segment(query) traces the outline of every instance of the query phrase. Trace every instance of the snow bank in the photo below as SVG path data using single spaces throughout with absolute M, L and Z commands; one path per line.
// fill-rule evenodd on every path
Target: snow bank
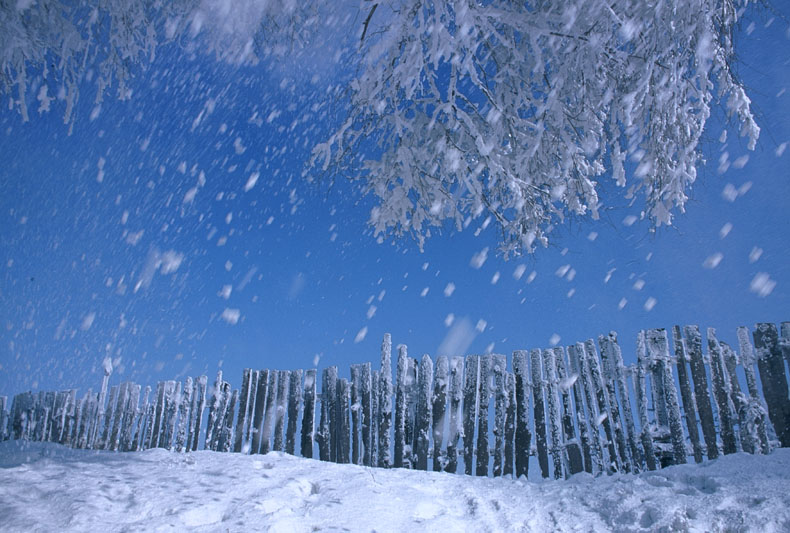
M 699 465 L 682 465 L 636 476 L 622 475 L 594 479 L 585 473 L 567 481 L 528 482 L 523 480 L 479 478 L 402 470 L 385 470 L 326 463 L 276 453 L 254 456 L 203 451 L 182 455 L 158 449 L 126 454 L 75 450 L 48 443 L 0 442 L 0 530 L 7 531 L 374 531 L 702 531 L 790 531 L 790 449 L 779 449 L 768 457 L 737 454 Z

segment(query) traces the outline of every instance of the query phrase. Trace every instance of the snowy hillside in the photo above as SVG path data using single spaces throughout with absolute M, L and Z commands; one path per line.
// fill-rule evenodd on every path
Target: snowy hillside
M 767 457 L 738 453 L 705 464 L 676 466 L 636 476 L 624 475 L 594 479 L 584 473 L 567 481 L 530 482 L 400 470 L 384 470 L 321 462 L 275 453 L 253 456 L 202 451 L 189 454 L 176 454 L 157 449 L 136 453 L 114 453 L 73 450 L 54 444 L 11 441 L 0 444 L 0 530 L 5 531 L 387 531 L 782 531 L 790 531 L 790 449 L 779 449 Z

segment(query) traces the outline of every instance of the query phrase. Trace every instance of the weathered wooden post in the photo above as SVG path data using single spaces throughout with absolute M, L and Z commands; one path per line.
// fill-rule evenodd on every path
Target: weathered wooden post
M 570 390 L 576 381 L 578 376 L 571 378 L 567 376 L 565 361 L 565 350 L 562 346 L 558 346 L 553 349 L 553 362 L 558 383 L 558 388 L 561 395 L 562 419 L 563 434 L 565 442 L 565 448 L 568 459 L 568 471 L 570 475 L 575 474 L 584 470 L 584 466 L 581 449 L 579 443 L 576 438 L 570 396 Z
M 351 460 L 353 464 L 362 464 L 360 451 L 361 431 L 360 425 L 361 413 L 360 414 L 361 406 L 361 375 L 360 365 L 355 364 L 351 366 L 351 436 L 352 459 Z
M 749 420 L 754 429 L 752 431 L 756 434 L 759 444 L 759 450 L 764 454 L 770 453 L 771 447 L 768 437 L 766 424 L 767 412 L 758 391 L 756 377 L 754 369 L 756 360 L 751 342 L 748 328 L 744 327 L 737 327 L 737 334 L 741 356 L 741 361 L 745 376 L 750 397 L 749 406 Z
M 656 470 L 658 465 L 654 448 L 650 425 L 647 412 L 646 379 L 646 374 L 649 363 L 647 352 L 645 331 L 640 331 L 637 338 L 637 358 L 636 375 L 634 381 L 635 389 L 637 397 L 637 405 L 640 423 L 640 436 L 643 448 L 646 465 L 649 470 Z
M 588 339 L 584 344 L 586 357 L 586 361 L 589 365 L 590 376 L 594 385 L 595 395 L 598 406 L 598 412 L 601 419 L 600 423 L 603 427 L 607 442 L 607 447 L 609 455 L 609 462 L 608 467 L 609 471 L 615 470 L 622 471 L 622 466 L 615 442 L 615 437 L 613 429 L 614 422 L 612 414 L 606 394 L 604 390 L 599 359 L 594 340 Z
M 337 401 L 336 405 L 337 421 L 337 432 L 334 439 L 337 443 L 337 451 L 336 462 L 342 464 L 347 464 L 351 461 L 349 460 L 350 444 L 350 421 L 349 417 L 350 405 L 350 385 L 347 379 L 339 379 L 337 382 Z
M 708 459 L 714 459 L 718 457 L 719 453 L 716 433 L 703 356 L 701 335 L 697 325 L 684 326 L 684 335 L 690 361 L 691 374 L 694 385 L 694 394 L 701 425 Z
M 277 414 L 277 399 L 279 372 L 275 370 L 270 370 L 268 376 L 267 391 L 268 391 L 264 408 L 264 417 L 261 435 L 261 454 L 265 454 L 272 450 L 272 435 L 276 420 Z
M 447 447 L 447 463 L 445 471 L 452 473 L 456 473 L 458 460 L 458 440 L 463 431 L 463 421 L 462 410 L 463 390 L 464 360 L 462 356 L 453 356 L 449 362 L 449 378 L 450 382 L 449 403 L 449 414 L 450 416 L 448 428 Z
M 394 454 L 394 461 L 393 466 L 401 469 L 404 465 L 404 455 L 406 451 L 406 422 L 408 408 L 407 401 L 407 386 L 406 382 L 408 370 L 408 360 L 407 347 L 399 344 L 398 349 L 396 394 L 395 403 L 395 431 Z
M 737 453 L 737 448 L 734 429 L 733 411 L 734 407 L 731 403 L 728 392 L 730 387 L 722 350 L 713 328 L 707 328 L 707 337 L 711 363 L 710 364 L 715 398 L 719 415 L 720 431 L 724 454 Z
M 315 412 L 317 396 L 316 389 L 317 369 L 307 369 L 304 381 L 304 407 L 301 431 L 300 452 L 302 457 L 313 458 L 313 448 L 315 437 Z
M 685 436 L 683 432 L 677 394 L 671 369 L 668 339 L 666 329 L 650 329 L 646 333 L 646 340 L 649 356 L 657 370 L 656 376 L 662 381 L 661 391 L 663 391 L 673 451 L 674 464 L 683 464 L 687 462 L 686 457 Z
M 560 416 L 558 399 L 557 394 L 557 378 L 553 350 L 545 349 L 542 353 L 545 381 L 545 386 L 546 398 L 548 406 L 549 433 L 553 463 L 554 479 L 562 479 L 564 475 L 563 440 L 561 434 Z
M 483 477 L 488 475 L 490 458 L 488 440 L 488 418 L 490 398 L 491 393 L 490 386 L 491 355 L 482 355 L 479 357 L 480 365 L 478 383 L 479 393 L 478 402 L 479 402 L 477 426 L 476 463 L 475 475 Z
M 332 445 L 334 423 L 332 419 L 335 415 L 336 391 L 337 371 L 336 367 L 330 367 L 323 370 L 322 375 L 321 407 L 319 429 L 316 439 L 318 441 L 319 453 L 319 459 L 322 461 L 334 461 L 337 456 L 331 453 L 335 448 L 336 444 Z
M 476 421 L 478 414 L 478 381 L 480 370 L 480 361 L 478 356 L 471 355 L 466 357 L 463 402 L 464 413 L 463 422 L 463 438 L 465 475 L 473 475 L 473 470 L 475 434 Z
M 204 448 L 208 450 L 213 450 L 213 444 L 215 440 L 214 435 L 217 425 L 218 411 L 221 406 L 222 387 L 223 381 L 222 371 L 219 369 L 215 382 L 212 394 L 211 402 L 209 404 L 209 412 L 206 431 L 205 443 Z M 155 423 L 155 433 L 158 426 Z
M 249 424 L 251 404 L 250 399 L 250 390 L 252 379 L 252 370 L 244 367 L 242 377 L 241 390 L 239 398 L 239 407 L 238 416 L 234 438 L 233 451 L 240 454 L 243 448 L 246 424 Z
M 447 459 L 442 457 L 442 446 L 443 442 L 446 410 L 449 373 L 449 362 L 447 356 L 441 355 L 437 359 L 432 399 L 432 417 L 433 439 L 433 471 L 439 472 L 443 470 L 447 463 Z
M 703 450 L 701 445 L 696 412 L 697 412 L 696 403 L 692 393 L 687 365 L 688 359 L 685 343 L 682 337 L 681 330 L 679 325 L 673 326 L 674 347 L 678 379 L 689 438 L 691 443 L 694 457 L 696 463 L 700 463 L 703 458 Z
M 432 413 L 432 408 L 431 395 L 433 383 L 433 362 L 428 354 L 424 354 L 419 365 L 417 385 L 417 395 L 415 425 L 415 447 L 414 454 L 416 458 L 415 465 L 416 469 L 421 470 L 427 470 L 428 455 L 430 444 Z
M 534 349 L 530 351 L 531 366 L 532 386 L 534 409 L 534 425 L 536 437 L 536 444 L 539 464 L 543 478 L 548 478 L 549 474 L 547 441 L 545 416 L 544 391 L 545 385 L 542 373 L 541 354 L 541 349 Z
M 120 450 L 125 452 L 128 451 L 133 451 L 133 443 L 135 420 L 138 414 L 138 406 L 141 389 L 140 384 L 131 384 L 129 388 L 129 393 L 127 399 L 127 404 L 124 410 L 124 417 L 122 423 L 122 427 L 120 441 Z
M 512 361 L 515 378 L 516 416 L 515 441 L 514 445 L 515 461 L 515 477 L 528 476 L 529 459 L 531 443 L 531 434 L 529 426 L 529 404 L 530 384 L 526 350 L 518 350 L 513 352 Z
M 514 472 L 515 451 L 514 446 L 515 442 L 516 424 L 516 381 L 514 373 L 506 373 L 506 385 L 507 403 L 505 429 L 504 464 L 503 469 L 503 475 L 508 476 L 512 476 Z
M 750 423 L 749 410 L 749 403 L 740 386 L 737 376 L 737 358 L 735 353 L 727 343 L 720 342 L 725 365 L 725 369 L 729 379 L 729 385 L 728 394 L 737 414 L 739 427 L 738 435 L 742 450 L 753 455 L 759 440 L 754 429 L 754 425 Z
M 298 419 L 301 406 L 302 392 L 302 384 L 303 370 L 299 369 L 290 372 L 290 377 L 288 401 L 288 420 L 286 434 L 285 452 L 291 455 L 295 455 L 295 442 Z
M 281 369 L 278 373 L 278 388 L 276 410 L 274 440 L 273 447 L 274 451 L 280 452 L 284 451 L 285 439 L 285 423 L 287 411 L 287 402 L 289 393 L 290 375 L 290 371 Z
M 375 438 L 373 432 L 375 425 L 373 418 L 373 393 L 372 389 L 373 377 L 371 371 L 371 365 L 369 362 L 360 365 L 360 398 L 361 438 L 362 449 L 360 459 L 362 464 L 366 466 L 373 466 L 373 460 L 375 456 L 373 450 Z
M 788 399 L 788 387 L 785 366 L 776 326 L 772 323 L 757 323 L 753 335 L 757 358 L 757 362 L 763 393 L 768 409 L 768 416 L 775 430 L 782 447 L 790 447 L 790 399 Z
M 615 352 L 619 350 L 616 340 L 616 333 L 612 332 L 608 336 L 600 335 L 598 341 L 603 368 L 604 385 L 610 411 L 621 465 L 625 472 L 631 472 L 633 468 L 633 461 L 626 440 L 626 433 L 624 429 L 617 396 L 617 364 Z M 624 405 L 628 401 L 628 397 L 620 395 Z
M 261 453 L 261 441 L 263 437 L 264 425 L 264 421 L 266 409 L 267 396 L 275 393 L 269 390 L 269 379 L 270 371 L 266 369 L 258 371 L 257 386 L 253 416 L 253 426 L 251 442 L 251 454 L 256 454 Z
M 508 405 L 508 398 L 506 386 L 507 364 L 507 360 L 506 355 L 490 355 L 490 362 L 491 366 L 490 371 L 493 378 L 494 413 L 495 411 L 493 434 L 495 439 L 493 469 L 492 473 L 494 477 L 498 477 L 502 476 L 505 465 L 505 453 L 506 421 Z
M 390 449 L 390 433 L 392 425 L 392 392 L 391 343 L 391 335 L 388 333 L 384 335 L 381 350 L 381 365 L 379 373 L 378 420 L 378 466 L 384 468 L 389 468 L 392 464 L 392 459 Z

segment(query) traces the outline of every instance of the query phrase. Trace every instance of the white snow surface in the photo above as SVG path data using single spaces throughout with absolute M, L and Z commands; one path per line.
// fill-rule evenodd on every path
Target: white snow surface
M 387 470 L 319 462 L 274 452 L 255 456 L 205 451 L 183 454 L 157 449 L 134 453 L 120 453 L 74 450 L 56 444 L 9 441 L 0 443 L 0 501 L 4 502 L 0 525 L 2 531 L 294 531 L 610 531 L 790 531 L 790 449 L 780 449 L 768 456 L 754 456 L 741 453 L 698 465 L 683 465 L 638 475 L 592 477 L 582 473 L 567 480 L 538 482 L 505 478 L 494 479 L 396 469 Z

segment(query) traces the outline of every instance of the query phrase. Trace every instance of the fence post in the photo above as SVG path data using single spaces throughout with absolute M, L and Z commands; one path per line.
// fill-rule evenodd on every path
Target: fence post
M 722 353 L 725 365 L 725 369 L 729 378 L 729 388 L 728 393 L 737 414 L 739 428 L 738 435 L 742 450 L 750 454 L 754 454 L 758 440 L 749 419 L 749 411 L 748 401 L 742 390 L 737 377 L 737 359 L 736 355 L 732 349 L 727 343 L 721 342 Z
M 267 397 L 270 393 L 268 385 L 270 371 L 267 369 L 263 369 L 257 372 L 257 382 L 253 418 L 253 425 L 251 441 L 251 454 L 257 454 L 261 453 L 261 441 L 263 437 L 263 430 Z
M 504 476 L 512 476 L 514 472 L 515 451 L 514 447 L 515 443 L 516 423 L 516 381 L 514 373 L 506 372 L 506 386 L 507 403 L 505 426 L 504 460 L 503 473 Z
M 433 471 L 441 472 L 447 463 L 447 459 L 442 457 L 442 449 L 447 401 L 448 382 L 449 372 L 449 362 L 446 356 L 442 355 L 437 358 L 434 380 L 432 399 L 432 422 L 433 444 Z
M 279 452 L 284 451 L 285 445 L 285 425 L 287 410 L 287 404 L 289 393 L 290 375 L 290 371 L 281 369 L 278 373 L 278 389 L 276 409 L 275 429 L 273 449 Z
M 476 458 L 476 475 L 484 477 L 488 475 L 488 469 L 490 461 L 488 439 L 488 417 L 490 398 L 491 393 L 489 383 L 489 379 L 491 367 L 491 355 L 481 355 L 479 358 L 480 365 L 478 381 L 479 396 L 478 399 L 479 404 L 477 420 L 478 427 L 477 431 Z
M 562 418 L 562 423 L 565 448 L 568 460 L 568 471 L 570 475 L 575 474 L 584 470 L 581 449 L 579 443 L 576 439 L 569 390 L 575 380 L 575 378 L 569 382 L 564 360 L 565 358 L 565 351 L 562 346 L 558 346 L 553 349 L 553 363 L 559 390 L 561 396 Z
M 749 406 L 749 420 L 757 437 L 757 443 L 759 440 L 760 451 L 764 454 L 770 453 L 771 449 L 770 442 L 768 438 L 766 423 L 767 412 L 759 395 L 754 368 L 756 361 L 752 345 L 749 339 L 749 330 L 745 327 L 737 327 L 737 334 L 741 356 L 741 361 L 745 376 L 750 397 Z
M 508 398 L 506 386 L 507 364 L 507 359 L 505 355 L 490 355 L 491 369 L 493 376 L 494 391 L 493 391 L 495 411 L 493 434 L 495 438 L 493 469 L 492 473 L 494 477 L 499 477 L 503 475 L 505 457 L 506 421 L 508 406 Z
M 315 437 L 315 412 L 317 396 L 316 391 L 317 369 L 307 369 L 304 381 L 304 407 L 301 431 L 301 435 L 300 452 L 302 457 L 313 458 L 313 448 Z
M 630 457 L 629 449 L 627 445 L 616 390 L 616 370 L 617 366 L 615 352 L 618 348 L 615 340 L 617 335 L 612 331 L 608 336 L 600 335 L 598 341 L 603 367 L 603 376 L 605 392 L 608 398 L 609 411 L 612 417 L 612 423 L 621 465 L 625 472 L 631 472 L 633 468 L 633 461 Z M 628 397 L 621 396 L 622 404 L 626 403 Z
M 197 378 L 195 386 L 195 392 L 193 396 L 193 404 L 191 425 L 193 429 L 192 434 L 193 441 L 192 444 L 192 452 L 197 450 L 203 415 L 206 400 L 207 376 L 202 375 Z
M 637 358 L 636 375 L 634 380 L 640 424 L 640 436 L 643 447 L 646 464 L 649 470 L 656 470 L 658 466 L 654 449 L 650 425 L 647 412 L 646 379 L 646 371 L 649 363 L 647 354 L 645 332 L 640 330 L 637 339 Z
M 207 423 L 205 442 L 204 449 L 209 450 L 213 450 L 214 434 L 218 412 L 220 407 L 222 383 L 222 370 L 218 370 L 212 394 L 212 398 L 209 407 L 209 411 Z M 155 433 L 157 427 L 155 423 Z
M 360 455 L 361 464 L 368 466 L 372 466 L 372 450 L 374 443 L 372 431 L 374 427 L 373 419 L 372 396 L 371 384 L 372 384 L 371 364 L 369 362 L 360 365 L 360 404 L 359 408 L 361 421 L 361 439 L 362 449 Z
M 662 382 L 662 388 L 664 395 L 664 404 L 666 408 L 675 464 L 685 464 L 687 452 L 685 445 L 685 437 L 683 431 L 677 394 L 671 369 L 668 339 L 666 329 L 650 329 L 646 334 L 647 347 L 653 362 L 657 369 L 657 376 Z
M 181 399 L 178 410 L 178 421 L 174 449 L 178 452 L 188 451 L 188 436 L 189 422 L 191 417 L 192 399 L 194 386 L 192 377 L 188 376 L 185 380 L 183 385 Z
M 694 394 L 699 415 L 708 459 L 714 459 L 718 457 L 719 453 L 711 403 L 703 357 L 701 336 L 698 326 L 694 325 L 684 326 L 684 330 L 690 363 L 691 373 L 694 386 Z
M 356 364 L 350 366 L 351 374 L 351 434 L 352 464 L 362 464 L 361 460 L 360 447 L 361 427 L 360 429 L 361 409 L 361 386 L 360 365 Z
M 350 424 L 349 415 L 350 385 L 347 379 L 338 379 L 337 384 L 337 400 L 336 404 L 337 424 L 337 431 L 334 439 L 337 444 L 337 451 L 336 462 L 342 464 L 349 464 L 350 440 Z
M 684 342 L 679 325 L 673 326 L 674 348 L 676 360 L 676 367 L 678 374 L 678 379 L 688 433 L 696 463 L 701 463 L 703 456 L 703 452 L 700 440 L 696 411 L 696 403 L 692 394 L 689 378 L 687 364 L 688 359 Z
M 420 362 L 418 371 L 415 425 L 414 432 L 414 444 L 415 466 L 417 470 L 427 470 L 428 456 L 430 445 L 432 414 L 432 403 L 431 399 L 433 384 L 433 362 L 428 354 L 424 354 Z
M 379 399 L 380 371 L 371 369 L 372 365 L 368 365 L 370 376 L 370 390 L 369 401 L 370 405 L 369 412 L 369 429 L 370 447 L 368 455 L 368 466 L 374 467 L 378 465 L 378 445 L 379 447 L 378 434 L 380 415 L 378 403 Z
M 529 426 L 529 406 L 530 384 L 527 360 L 527 350 L 515 350 L 512 355 L 512 362 L 515 378 L 516 416 L 515 439 L 514 447 L 515 457 L 515 477 L 528 476 L 529 459 L 531 443 L 531 434 Z
M 381 348 L 381 363 L 379 379 L 378 413 L 379 417 L 378 422 L 378 467 L 389 468 L 392 464 L 392 459 L 390 451 L 390 434 L 392 423 L 392 378 L 391 355 L 391 335 L 388 333 L 384 335 Z
M 757 363 L 762 385 L 763 393 L 768 409 L 768 416 L 773 425 L 782 447 L 790 447 L 790 401 L 788 397 L 788 386 L 782 352 L 779 342 L 777 327 L 772 323 L 757 323 L 753 334 L 757 357 Z
M 551 452 L 553 463 L 554 479 L 560 479 L 564 477 L 563 466 L 563 440 L 561 434 L 560 414 L 557 393 L 557 377 L 553 349 L 543 349 L 542 353 L 545 381 L 546 402 L 548 407 L 549 434 L 551 447 Z
M 733 410 L 728 392 L 730 388 L 721 347 L 716 337 L 714 328 L 707 328 L 707 335 L 710 358 L 710 363 L 714 394 L 719 415 L 720 431 L 724 454 L 731 454 L 737 451 L 732 412 Z
M 408 371 L 408 362 L 407 347 L 404 345 L 398 345 L 398 354 L 396 378 L 395 409 L 395 426 L 394 457 L 393 466 L 396 468 L 402 468 L 404 464 L 404 457 L 406 441 L 406 431 L 407 401 L 406 379 Z
M 463 407 L 464 411 L 463 422 L 463 438 L 465 475 L 473 475 L 475 433 L 476 421 L 478 414 L 478 398 L 479 394 L 478 385 L 478 381 L 480 370 L 480 361 L 478 356 L 470 355 L 465 358 L 465 373 L 463 399 Z
M 569 348 L 569 354 L 572 368 L 574 373 L 578 373 L 584 398 L 586 421 L 586 425 L 589 429 L 589 433 L 591 452 L 591 458 L 594 463 L 598 473 L 607 471 L 604 465 L 603 445 L 600 435 L 598 413 L 594 395 L 595 394 L 590 371 L 590 367 L 585 354 L 585 347 L 583 343 L 578 342 L 573 346 Z
M 303 370 L 299 369 L 290 372 L 289 379 L 290 379 L 288 401 L 288 418 L 286 434 L 285 452 L 291 455 L 295 455 L 295 438 L 299 413 L 301 407 L 302 389 L 301 391 Z
M 462 401 L 463 395 L 464 360 L 462 356 L 453 356 L 449 361 L 449 407 L 450 415 L 448 428 L 447 449 L 447 464 L 444 470 L 451 473 L 456 473 L 458 460 L 458 440 L 463 431 Z
M 124 410 L 124 417 L 122 423 L 120 442 L 120 450 L 125 452 L 133 450 L 132 446 L 134 433 L 135 420 L 137 416 L 138 406 L 141 389 L 140 384 L 131 384 L 129 388 L 129 393 L 127 399 L 127 404 Z
M 589 339 L 584 342 L 586 360 L 589 364 L 590 376 L 594 385 L 595 395 L 597 401 L 599 418 L 600 416 L 607 442 L 607 448 L 609 455 L 609 460 L 608 471 L 622 471 L 622 464 L 617 450 L 613 428 L 615 422 L 604 389 L 598 353 L 593 339 Z
M 248 423 L 250 406 L 250 390 L 252 378 L 252 372 L 250 368 L 244 368 L 242 376 L 241 390 L 239 398 L 239 408 L 234 439 L 233 451 L 238 454 L 242 451 L 244 439 L 244 431 L 245 427 Z

